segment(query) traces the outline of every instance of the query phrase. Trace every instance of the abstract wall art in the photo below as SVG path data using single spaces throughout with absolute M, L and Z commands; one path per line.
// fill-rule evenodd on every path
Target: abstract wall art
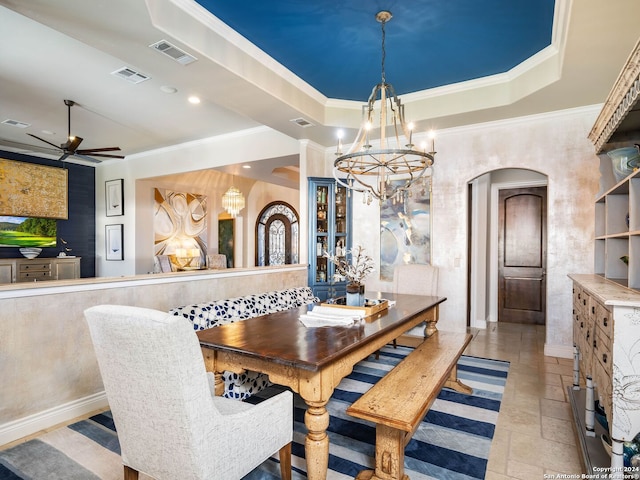
M 185 251 L 199 250 L 202 262 L 207 252 L 207 197 L 202 195 L 155 188 L 154 193 L 154 249 L 155 255 L 175 255 L 177 250 Z
M 420 182 L 410 188 L 410 194 L 406 196 L 405 201 L 395 203 L 390 200 L 385 201 L 381 206 L 380 213 L 380 281 L 392 281 L 395 267 L 402 264 L 429 264 L 431 260 L 431 209 L 429 180 L 428 178 L 425 186 Z

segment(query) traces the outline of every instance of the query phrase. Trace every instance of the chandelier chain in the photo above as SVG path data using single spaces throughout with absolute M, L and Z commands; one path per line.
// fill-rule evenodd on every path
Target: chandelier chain
M 387 83 L 386 82 L 385 68 L 386 50 L 385 44 L 386 42 L 386 32 L 385 28 L 386 20 L 382 20 L 381 22 L 382 36 L 382 45 L 381 52 L 382 50 L 381 61 L 382 83 L 383 84 Z

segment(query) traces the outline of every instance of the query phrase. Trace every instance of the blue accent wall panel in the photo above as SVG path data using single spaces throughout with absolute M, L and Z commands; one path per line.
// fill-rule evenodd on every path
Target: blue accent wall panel
M 68 163 L 0 150 L 0 157 L 5 159 L 68 169 L 68 220 L 57 220 L 58 244 L 57 248 L 44 248 L 39 257 L 56 257 L 62 249 L 59 239 L 63 238 L 68 242 L 67 247 L 73 249 L 67 254 L 81 257 L 81 277 L 95 277 L 95 243 L 96 239 L 95 196 L 95 171 L 94 167 Z M 0 258 L 21 258 L 20 249 L 13 247 L 0 247 Z

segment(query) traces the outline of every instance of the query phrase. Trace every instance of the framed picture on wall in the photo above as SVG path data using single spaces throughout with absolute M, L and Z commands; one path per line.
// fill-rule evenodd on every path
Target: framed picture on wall
M 105 236 L 106 260 L 113 261 L 124 260 L 123 249 L 123 224 L 116 224 L 112 225 L 106 225 Z
M 116 179 L 114 180 L 106 181 L 105 186 L 106 216 L 120 216 L 124 214 L 123 179 Z

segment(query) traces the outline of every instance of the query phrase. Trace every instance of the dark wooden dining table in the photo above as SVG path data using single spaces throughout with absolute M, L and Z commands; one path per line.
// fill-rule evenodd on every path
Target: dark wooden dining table
M 305 448 L 308 478 L 312 480 L 325 479 L 328 471 L 329 441 L 326 431 L 329 424 L 329 415 L 326 406 L 334 390 L 343 378 L 351 373 L 354 365 L 422 322 L 427 322 L 425 337 L 435 332 L 439 306 L 446 298 L 440 297 L 367 292 L 367 297 L 384 298 L 396 302 L 392 306 L 352 326 L 305 327 L 299 319 L 311 306 L 305 306 L 249 319 L 196 332 L 201 345 L 207 371 L 214 372 L 216 395 L 222 395 L 224 388 L 222 371 L 241 373 L 245 369 L 267 374 L 271 382 L 291 388 L 306 402 L 305 424 L 307 429 Z

